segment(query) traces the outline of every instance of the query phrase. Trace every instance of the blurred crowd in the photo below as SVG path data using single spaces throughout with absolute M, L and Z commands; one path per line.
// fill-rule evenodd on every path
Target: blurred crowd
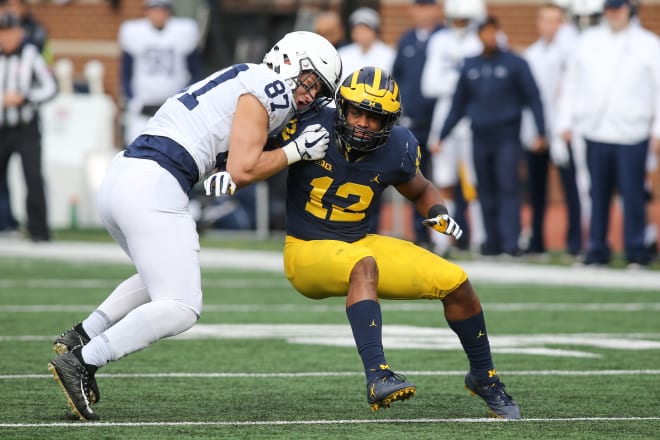
M 346 74 L 366 64 L 390 71 L 401 89 L 403 113 L 399 123 L 411 129 L 422 147 L 420 170 L 440 188 L 451 215 L 464 225 L 466 232 L 459 241 L 440 234 L 428 234 L 416 212 L 411 214 L 415 242 L 443 256 L 466 252 L 483 257 L 518 258 L 524 255 L 545 258 L 548 252 L 549 182 L 554 169 L 559 179 L 566 227 L 560 251 L 586 265 L 609 265 L 613 255 L 609 236 L 613 202 L 623 214 L 623 257 L 630 267 L 647 267 L 657 256 L 658 225 L 650 220 L 649 205 L 654 195 L 650 175 L 656 171 L 660 144 L 660 40 L 640 21 L 638 0 L 555 0 L 539 5 L 536 18 L 537 40 L 527 48 L 513 50 L 499 22 L 507 18 L 491 15 L 486 0 L 410 0 L 409 11 L 410 26 L 393 47 L 383 42 L 380 11 L 370 7 L 356 7 L 346 18 L 334 9 L 315 11 L 306 27 L 326 37 L 338 49 Z M 36 120 L 40 104 L 52 96 L 46 80 L 30 82 L 10 79 L 11 58 L 37 55 L 33 69 L 36 74 L 53 61 L 46 31 L 31 15 L 26 0 L 2 0 L 0 20 L 0 69 L 2 106 L 0 132 L 0 230 L 15 230 L 20 226 L 12 214 L 6 168 L 11 155 L 20 154 L 27 185 L 27 232 L 34 241 L 50 241 L 41 165 L 39 128 Z M 195 19 L 176 16 L 172 0 L 145 0 L 143 17 L 122 23 L 118 35 L 121 58 L 120 75 L 123 143 L 129 144 L 168 96 L 204 76 L 200 45 L 204 31 Z M 196 197 L 191 204 L 202 228 L 254 229 L 256 188 L 246 188 L 230 200 Z M 271 229 L 283 229 L 282 177 L 270 178 Z M 370 226 L 373 233 L 383 227 L 377 216 Z M 22 43 L 12 48 L 10 34 Z M 532 215 L 523 222 L 525 207 Z

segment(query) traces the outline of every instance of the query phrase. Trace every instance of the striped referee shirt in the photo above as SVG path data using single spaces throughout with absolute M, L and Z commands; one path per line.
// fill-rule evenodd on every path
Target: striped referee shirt
M 0 128 L 13 127 L 30 123 L 36 116 L 39 105 L 55 96 L 57 89 L 56 82 L 47 65 L 36 46 L 30 43 L 23 43 L 17 50 L 11 53 L 0 52 L 0 103 L 4 102 L 5 94 L 13 92 L 22 94 L 25 99 L 22 105 L 11 107 L 2 107 L 0 114 Z

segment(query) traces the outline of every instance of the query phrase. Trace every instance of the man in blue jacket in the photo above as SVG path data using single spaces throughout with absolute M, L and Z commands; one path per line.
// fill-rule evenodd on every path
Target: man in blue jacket
M 483 52 L 475 57 L 467 58 L 461 71 L 449 114 L 440 133 L 441 141 L 445 139 L 463 116 L 470 117 L 473 136 L 474 163 L 477 177 L 477 189 L 480 199 L 486 231 L 486 240 L 481 249 L 482 255 L 498 255 L 502 253 L 518 257 L 521 252 L 518 245 L 521 226 L 520 221 L 521 204 L 519 166 L 522 150 L 519 136 L 522 110 L 528 106 L 532 112 L 538 135 L 533 144 L 542 146 L 545 142 L 545 130 L 542 104 L 539 92 L 528 65 L 524 59 L 498 46 L 497 34 L 499 30 L 499 21 L 494 17 L 488 17 L 479 27 L 479 37 L 483 44 Z

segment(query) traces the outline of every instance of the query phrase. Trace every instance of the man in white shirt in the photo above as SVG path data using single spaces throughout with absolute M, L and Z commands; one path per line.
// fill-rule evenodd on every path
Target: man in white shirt
M 648 266 L 650 258 L 648 251 L 644 246 L 645 212 L 644 186 L 645 164 L 649 147 L 657 153 L 660 149 L 660 41 L 657 36 L 637 25 L 631 25 L 631 5 L 629 0 L 606 0 L 604 6 L 604 24 L 584 31 L 568 66 L 556 127 L 566 140 L 570 140 L 573 127 L 583 134 L 587 145 L 587 161 L 591 182 L 591 216 L 588 246 L 585 264 L 607 265 L 612 255 L 607 239 L 611 198 L 616 188 L 623 201 L 624 219 L 624 257 L 631 266 Z
M 352 43 L 339 48 L 338 52 L 342 61 L 343 69 L 343 76 L 342 80 L 351 73 L 365 66 L 370 66 L 379 67 L 391 73 L 396 54 L 395 50 L 380 39 L 380 33 L 381 21 L 378 12 L 368 7 L 362 7 L 357 9 L 349 16 L 350 35 Z
M 547 182 L 550 159 L 557 165 L 562 184 L 567 211 L 566 252 L 570 255 L 578 255 L 582 249 L 581 213 L 579 196 L 576 183 L 574 163 L 570 148 L 562 141 L 543 144 L 536 149 L 532 147 L 536 134 L 531 113 L 528 109 L 523 116 L 521 136 L 527 151 L 527 177 L 529 188 L 529 196 L 532 213 L 530 237 L 525 252 L 532 254 L 542 254 L 546 252 L 545 241 L 543 236 L 547 197 Z M 543 103 L 546 128 L 546 132 L 551 133 L 557 109 L 557 99 L 562 77 L 570 51 L 570 47 L 574 47 L 576 39 L 569 40 L 568 35 L 560 30 L 566 26 L 561 8 L 555 4 L 546 4 L 539 8 L 537 16 L 537 28 L 540 38 L 526 49 L 524 56 L 529 64 L 540 92 Z

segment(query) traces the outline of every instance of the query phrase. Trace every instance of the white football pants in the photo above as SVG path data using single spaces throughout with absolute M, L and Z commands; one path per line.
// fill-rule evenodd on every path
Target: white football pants
M 201 274 L 199 259 L 199 241 L 195 222 L 188 210 L 189 199 L 173 176 L 152 160 L 127 158 L 120 152 L 112 161 L 98 193 L 98 208 L 100 217 L 109 232 L 131 259 L 138 273 L 119 285 L 94 313 L 99 313 L 106 318 L 108 328 L 93 338 L 83 350 L 84 361 L 100 366 L 146 347 L 157 340 L 178 334 L 190 328 L 200 316 L 202 305 Z

